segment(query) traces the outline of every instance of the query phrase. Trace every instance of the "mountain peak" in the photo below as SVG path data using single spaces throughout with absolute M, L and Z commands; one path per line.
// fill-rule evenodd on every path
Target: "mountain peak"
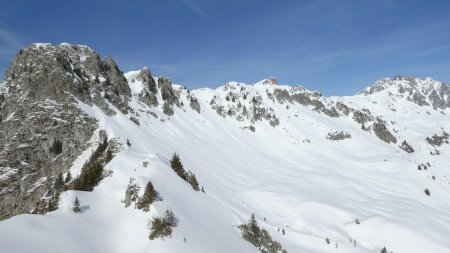
M 436 108 L 444 109 L 450 107 L 450 85 L 440 82 L 428 77 L 422 78 L 398 75 L 391 78 L 386 78 L 376 81 L 375 83 L 358 93 L 358 95 L 363 95 L 367 96 L 371 95 L 380 94 L 384 92 L 392 96 L 405 98 L 409 101 L 413 102 L 421 106 L 426 105 L 430 105 Z
M 269 77 L 267 78 L 262 80 L 254 84 L 255 85 L 278 85 L 277 79 L 274 77 Z

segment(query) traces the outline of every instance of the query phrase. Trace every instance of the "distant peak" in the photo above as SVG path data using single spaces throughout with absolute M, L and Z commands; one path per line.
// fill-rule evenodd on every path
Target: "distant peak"
M 269 77 L 269 78 L 264 79 L 254 84 L 255 85 L 276 85 L 278 84 L 277 79 L 273 77 Z
M 378 94 L 387 93 L 389 96 L 402 97 L 421 106 L 426 105 L 430 105 L 435 108 L 445 109 L 450 107 L 450 86 L 444 83 L 432 79 L 428 77 L 424 78 L 420 78 L 398 75 L 392 78 L 387 78 L 377 81 L 372 85 L 359 92 L 358 94 L 366 96 Z

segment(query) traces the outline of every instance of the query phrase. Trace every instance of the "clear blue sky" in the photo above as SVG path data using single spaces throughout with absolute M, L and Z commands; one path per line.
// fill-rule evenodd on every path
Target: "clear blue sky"
M 351 95 L 376 80 L 398 74 L 428 76 L 441 81 L 450 82 L 450 1 L 384 0 L 371 1 L 361 0 L 348 1 L 344 0 L 291 1 L 287 0 L 181 0 L 147 1 L 142 0 L 112 1 L 89 0 L 69 1 L 0 0 L 0 72 L 5 71 L 14 54 L 22 47 L 34 42 L 86 44 L 99 52 L 101 56 L 112 55 L 124 72 L 148 65 L 153 75 L 167 75 L 175 83 L 185 84 L 190 88 L 215 87 L 231 80 L 252 83 L 269 76 L 276 76 L 281 84 L 303 85 L 309 89 L 318 90 L 327 95 Z

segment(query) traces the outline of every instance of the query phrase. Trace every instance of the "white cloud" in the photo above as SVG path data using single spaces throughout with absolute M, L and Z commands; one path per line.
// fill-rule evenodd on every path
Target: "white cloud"
M 183 3 L 200 16 L 202 17 L 206 17 L 206 13 L 200 6 L 199 1 L 195 0 L 183 0 Z

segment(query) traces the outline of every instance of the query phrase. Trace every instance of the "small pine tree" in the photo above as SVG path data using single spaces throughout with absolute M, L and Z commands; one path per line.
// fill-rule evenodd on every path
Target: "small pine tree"
M 72 176 L 70 171 L 69 170 L 64 181 L 65 183 L 69 183 L 72 179 Z
M 190 183 L 192 187 L 195 191 L 199 191 L 199 185 L 197 180 L 194 174 L 191 174 L 189 178 Z
M 130 143 L 129 139 L 127 139 L 127 144 L 130 148 L 131 146 L 131 141 Z
M 78 198 L 77 199 L 77 195 L 74 202 L 73 201 L 73 206 L 72 208 L 73 212 L 78 213 L 82 212 L 81 211 L 80 206 L 80 202 Z
M 151 182 L 148 182 L 143 196 L 139 199 L 136 206 L 138 209 L 142 209 L 147 212 L 148 210 L 149 212 L 150 204 L 152 204 L 155 200 L 157 195 L 155 190 L 154 187 Z
M 53 211 L 58 210 L 59 207 L 60 193 L 59 191 L 56 191 L 53 196 L 49 199 L 47 209 L 48 213 L 49 212 Z
M 285 235 L 285 231 L 283 227 L 282 232 L 282 234 Z
M 57 177 L 54 183 L 54 185 L 55 189 L 59 190 L 60 189 L 63 187 L 64 183 L 64 181 L 62 173 L 60 172 Z
M 427 187 L 424 191 L 427 196 L 430 196 L 430 192 Z
M 182 178 L 186 181 L 187 181 L 187 176 L 185 175 L 186 173 L 184 169 L 183 165 L 181 162 L 180 158 L 177 153 L 174 153 L 171 160 L 170 161 L 171 168 Z
M 163 218 L 156 217 L 151 221 L 149 221 L 148 225 L 151 231 L 149 237 L 150 240 L 153 240 L 159 237 L 163 238 L 171 235 L 172 231 L 172 227 L 176 227 L 176 220 L 175 216 L 171 210 L 167 209 Z
M 387 250 L 385 246 L 381 251 L 381 253 L 387 253 Z

